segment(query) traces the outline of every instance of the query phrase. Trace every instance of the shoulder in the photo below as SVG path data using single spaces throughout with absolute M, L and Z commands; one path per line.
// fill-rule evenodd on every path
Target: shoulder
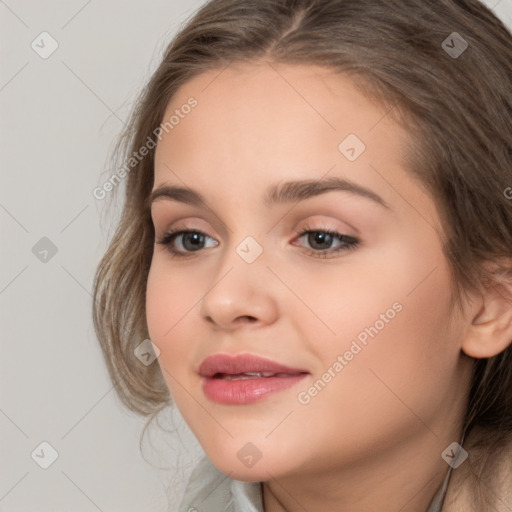
M 468 454 L 467 460 L 462 463 L 458 468 L 453 469 L 444 502 L 442 512 L 483 512 L 487 511 L 508 512 L 512 509 L 512 432 L 500 432 L 481 427 L 475 427 L 467 434 L 463 447 Z

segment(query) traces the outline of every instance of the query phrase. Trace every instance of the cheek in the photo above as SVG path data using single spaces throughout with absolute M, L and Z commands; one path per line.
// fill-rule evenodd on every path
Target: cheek
M 149 334 L 151 339 L 160 350 L 159 362 L 169 373 L 174 374 L 185 367 L 182 363 L 190 358 L 190 353 L 194 348 L 181 341 L 188 339 L 184 336 L 184 329 L 190 329 L 190 318 L 194 313 L 194 309 L 199 307 L 200 301 L 205 292 L 198 287 L 197 280 L 190 278 L 190 274 L 183 271 L 169 270 L 170 265 L 165 263 L 162 257 L 153 259 L 148 278 L 146 296 L 146 316 Z M 168 378 L 164 371 L 164 377 Z
M 323 389 L 310 403 L 314 408 L 329 410 L 335 402 L 338 419 L 341 423 L 348 421 L 344 413 L 351 410 L 350 421 L 357 425 L 376 425 L 381 422 L 394 424 L 397 429 L 401 425 L 418 422 L 412 410 L 425 420 L 434 415 L 440 401 L 450 393 L 461 351 L 457 343 L 459 333 L 450 324 L 450 308 L 451 292 L 449 267 L 440 249 L 426 253 L 420 259 L 407 247 L 395 248 L 387 253 L 383 251 L 378 262 L 362 261 L 351 267 L 351 274 L 346 276 L 344 282 L 350 293 L 338 292 L 339 314 L 328 317 L 337 336 L 322 336 L 327 342 L 314 346 L 323 364 L 316 376 L 321 378 L 330 369 L 336 376 Z M 334 363 L 342 356 L 342 368 Z M 332 287 L 332 298 L 336 295 Z
M 313 348 L 320 362 L 313 380 L 299 390 L 296 400 L 293 425 L 297 435 L 302 442 L 326 460 L 330 460 L 332 450 L 343 450 L 347 459 L 360 456 L 367 451 L 379 451 L 396 439 L 406 439 L 412 432 L 426 431 L 425 424 L 437 430 L 439 410 L 453 402 L 453 394 L 458 389 L 455 380 L 459 351 L 447 327 L 450 296 L 446 273 L 439 269 L 412 294 L 400 293 L 402 287 L 388 275 L 380 278 L 381 289 L 374 280 L 370 289 L 362 289 L 344 304 L 345 316 L 340 316 L 334 326 L 338 333 L 336 337 L 321 336 L 329 343 L 318 343 Z M 391 307 L 395 314 L 387 313 L 387 323 L 379 318 Z M 289 442 L 292 451 L 293 437 L 290 431 L 290 441 L 282 439 L 283 447 Z M 393 309 L 395 302 L 401 303 L 402 309 Z M 323 439 L 334 440 L 327 446 Z

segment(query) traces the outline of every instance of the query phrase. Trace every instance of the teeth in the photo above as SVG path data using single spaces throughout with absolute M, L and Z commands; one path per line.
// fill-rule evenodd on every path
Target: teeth
M 223 374 L 219 377 L 225 380 L 245 380 L 253 378 L 257 378 L 280 377 L 289 377 L 290 374 L 281 373 L 265 372 L 244 372 L 246 373 L 234 374 Z

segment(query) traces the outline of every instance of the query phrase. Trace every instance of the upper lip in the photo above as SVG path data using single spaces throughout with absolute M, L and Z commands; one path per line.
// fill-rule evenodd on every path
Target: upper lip
M 306 370 L 297 368 L 291 368 L 271 360 L 257 356 L 246 354 L 229 355 L 227 354 L 215 354 L 204 359 L 199 367 L 199 374 L 203 377 L 212 377 L 217 374 L 227 374 L 258 373 L 266 372 L 271 373 L 295 374 L 310 373 Z

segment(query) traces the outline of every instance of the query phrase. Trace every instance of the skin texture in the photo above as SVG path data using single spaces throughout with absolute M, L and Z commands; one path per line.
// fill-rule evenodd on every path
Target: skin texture
M 204 73 L 183 86 L 168 107 L 165 120 L 192 96 L 199 102 L 157 145 L 154 190 L 162 184 L 191 187 L 205 197 L 207 208 L 160 197 L 151 205 L 157 243 L 170 229 L 199 230 L 207 235 L 204 249 L 173 258 L 168 247 L 156 243 L 147 286 L 147 318 L 150 336 L 161 352 L 158 360 L 175 403 L 215 466 L 234 479 L 264 482 L 265 511 L 425 511 L 449 468 L 440 454 L 451 442 L 460 440 L 465 401 L 471 377 L 470 359 L 462 352 L 472 321 L 483 305 L 475 299 L 462 314 L 450 308 L 452 293 L 449 266 L 441 246 L 442 227 L 433 202 L 418 182 L 411 178 L 402 160 L 409 135 L 386 115 L 386 109 L 365 99 L 348 77 L 320 68 L 257 62 Z M 216 353 L 258 355 L 292 367 L 306 368 L 310 373 L 299 385 L 249 405 L 220 405 L 205 398 L 197 370 L 204 358 Z M 377 193 L 390 208 L 349 191 L 332 191 L 301 201 L 268 206 L 262 201 L 267 188 L 274 183 L 339 176 Z M 306 405 L 299 402 L 298 393 L 306 391 L 350 348 L 353 340 L 397 303 L 403 307 Z M 304 228 L 319 232 L 331 230 L 359 239 L 358 247 L 338 252 L 312 249 L 307 236 L 297 237 Z M 356 134 L 367 148 L 355 161 L 349 161 L 337 147 L 350 134 Z M 247 236 L 252 236 L 264 250 L 253 263 L 246 263 L 235 250 Z M 250 441 L 262 455 L 252 468 L 243 464 L 236 453 Z M 183 251 L 183 237 L 176 238 L 174 248 Z

